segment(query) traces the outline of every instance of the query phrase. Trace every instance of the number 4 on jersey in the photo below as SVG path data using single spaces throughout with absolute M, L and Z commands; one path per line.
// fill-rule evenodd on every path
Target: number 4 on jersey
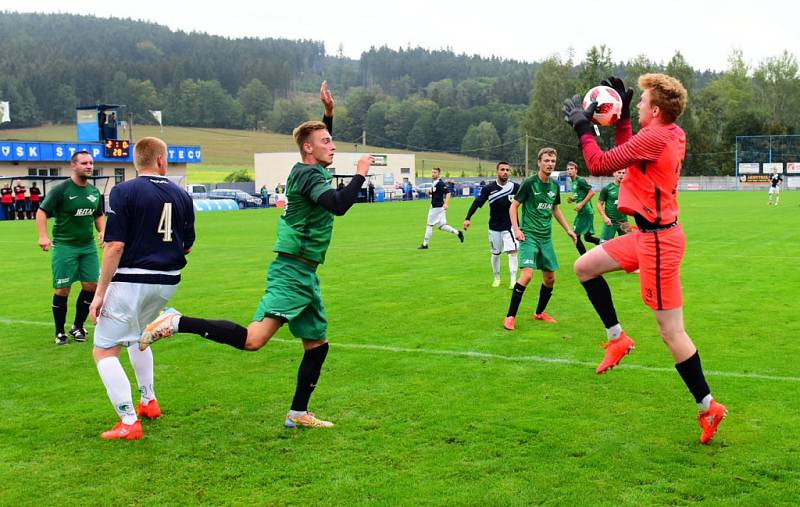
M 162 212 L 158 226 L 157 233 L 163 235 L 163 242 L 172 242 L 172 203 L 168 202 L 164 204 Z

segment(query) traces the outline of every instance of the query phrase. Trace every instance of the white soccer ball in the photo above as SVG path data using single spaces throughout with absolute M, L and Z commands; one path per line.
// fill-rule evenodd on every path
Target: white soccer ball
M 588 91 L 583 99 L 582 107 L 586 110 L 593 101 L 599 103 L 592 119 L 594 123 L 604 126 L 612 125 L 616 122 L 620 115 L 622 106 L 622 101 L 618 92 L 613 88 L 606 86 L 596 86 Z

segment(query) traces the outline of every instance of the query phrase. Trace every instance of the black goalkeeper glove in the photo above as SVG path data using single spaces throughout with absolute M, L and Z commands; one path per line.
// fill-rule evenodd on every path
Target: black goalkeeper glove
M 607 79 L 602 81 L 601 85 L 610 87 L 617 91 L 621 98 L 622 102 L 622 107 L 619 119 L 625 119 L 630 118 L 630 107 L 633 95 L 633 89 L 630 88 L 626 88 L 624 82 L 620 79 L 614 76 L 611 76 Z
M 569 99 L 564 100 L 563 105 L 564 118 L 566 122 L 570 124 L 577 133 L 579 137 L 585 134 L 594 134 L 594 129 L 591 123 L 591 120 L 598 105 L 598 102 L 592 102 L 586 110 L 583 109 L 581 95 L 576 95 Z

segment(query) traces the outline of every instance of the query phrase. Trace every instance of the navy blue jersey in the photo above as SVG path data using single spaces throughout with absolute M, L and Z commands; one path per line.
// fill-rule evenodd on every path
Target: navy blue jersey
M 144 269 L 158 271 L 168 271 L 179 270 L 186 265 L 185 250 L 191 247 L 195 241 L 194 220 L 194 210 L 192 200 L 186 192 L 166 178 L 148 175 L 141 176 L 113 187 L 110 195 L 104 239 L 107 242 L 117 241 L 126 243 L 119 267 Z
M 772 187 L 778 187 L 778 186 L 783 179 L 782 176 L 776 173 L 771 176 L 770 181 Z
M 440 180 L 434 180 L 431 191 L 431 206 L 434 208 L 438 208 L 443 207 L 444 203 L 444 198 L 445 194 L 450 193 L 450 189 Z
M 495 231 L 511 231 L 511 224 L 509 212 L 511 203 L 520 187 L 519 184 L 509 180 L 505 185 L 501 186 L 495 181 L 483 187 L 479 195 L 474 200 L 466 216 L 466 220 L 470 220 L 473 214 L 488 201 L 490 204 L 490 212 L 489 229 Z

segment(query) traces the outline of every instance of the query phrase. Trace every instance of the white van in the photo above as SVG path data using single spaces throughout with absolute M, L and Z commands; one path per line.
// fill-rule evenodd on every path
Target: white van
M 186 190 L 189 194 L 192 199 L 208 199 L 208 191 L 205 185 L 195 184 L 186 184 Z

